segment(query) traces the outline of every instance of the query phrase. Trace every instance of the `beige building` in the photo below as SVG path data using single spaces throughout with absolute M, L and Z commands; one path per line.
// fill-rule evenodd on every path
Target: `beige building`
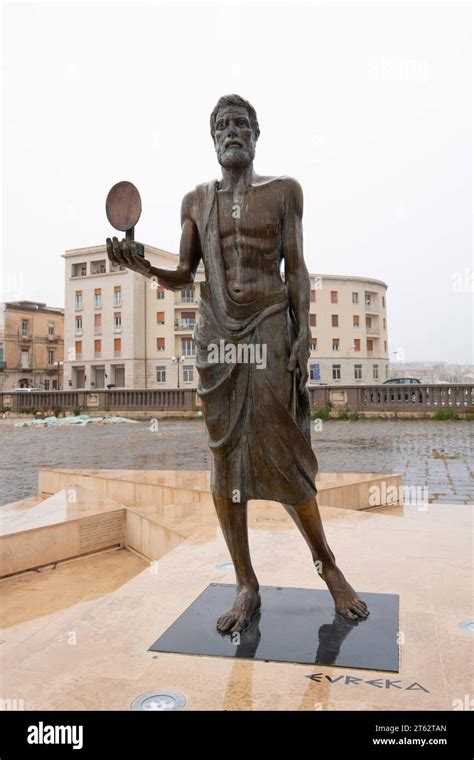
M 311 336 L 309 369 L 310 383 L 345 384 L 378 383 L 387 379 L 389 362 L 387 328 L 387 285 L 379 280 L 368 278 L 311 274 L 311 285 L 310 322 Z
M 198 315 L 200 284 L 204 279 L 203 266 L 198 269 L 193 287 L 177 292 L 162 289 L 156 282 L 119 266 L 111 266 L 104 245 L 65 251 L 65 341 L 64 388 L 102 388 L 108 385 L 129 388 L 194 388 L 197 384 L 193 331 Z M 388 375 L 388 358 L 386 314 L 386 285 L 378 280 L 311 274 L 311 297 L 310 312 L 311 334 L 310 383 L 345 384 L 383 381 Z M 177 263 L 177 255 L 146 245 L 145 254 L 153 265 L 174 268 Z
M 39 390 L 56 390 L 64 387 L 62 378 L 64 351 L 64 309 L 49 307 L 44 303 L 25 301 L 0 303 L 0 389 L 5 391 L 17 388 L 35 388 Z

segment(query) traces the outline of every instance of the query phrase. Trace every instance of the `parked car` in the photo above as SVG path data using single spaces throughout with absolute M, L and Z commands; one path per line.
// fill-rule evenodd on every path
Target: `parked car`
M 421 384 L 421 381 L 419 379 L 410 377 L 403 377 L 399 378 L 391 378 L 383 382 L 383 384 L 389 384 L 406 385 Z

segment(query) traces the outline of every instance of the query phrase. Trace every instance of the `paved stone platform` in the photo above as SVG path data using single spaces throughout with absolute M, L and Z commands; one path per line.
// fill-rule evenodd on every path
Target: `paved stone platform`
M 79 710 L 128 710 L 134 698 L 153 689 L 170 690 L 184 694 L 187 710 L 354 710 L 451 710 L 471 692 L 469 669 L 473 640 L 458 624 L 472 614 L 471 508 L 458 505 L 430 506 L 424 511 L 394 507 L 389 514 L 333 508 L 321 509 L 329 541 L 344 572 L 355 587 L 377 593 L 394 593 L 400 595 L 400 670 L 398 674 L 341 668 L 154 653 L 147 649 L 210 583 L 233 583 L 226 546 L 217 525 L 206 523 L 156 561 L 149 563 L 124 548 L 64 563 L 40 572 L 29 572 L 0 582 L 2 700 L 22 700 L 24 709 Z M 281 517 L 255 523 L 250 530 L 252 555 L 260 583 L 275 586 L 323 588 L 302 538 L 281 512 Z M 288 619 L 288 637 L 292 623 Z

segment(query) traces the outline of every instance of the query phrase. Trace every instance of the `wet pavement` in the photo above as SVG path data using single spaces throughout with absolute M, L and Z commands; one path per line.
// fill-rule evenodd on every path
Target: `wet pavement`
M 130 424 L 60 428 L 15 428 L 10 421 L 4 420 L 0 426 L 0 505 L 37 494 L 38 470 L 46 467 L 141 469 L 210 469 L 210 454 L 207 448 L 204 423 L 199 420 L 168 420 Z M 428 490 L 428 501 L 435 503 L 451 503 L 474 504 L 474 475 L 469 465 L 472 461 L 472 439 L 473 423 L 468 421 L 442 422 L 427 420 L 363 420 L 347 422 L 332 420 L 323 423 L 322 430 L 312 429 L 312 443 L 322 472 L 402 473 L 404 485 Z

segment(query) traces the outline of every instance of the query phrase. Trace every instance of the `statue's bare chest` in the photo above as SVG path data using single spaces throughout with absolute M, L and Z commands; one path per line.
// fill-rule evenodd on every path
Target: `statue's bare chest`
M 278 237 L 280 230 L 281 219 L 280 204 L 263 188 L 252 188 L 240 194 L 232 191 L 221 191 L 217 192 L 218 206 L 218 221 L 221 240 L 234 236 L 242 238 L 255 238 L 267 241 Z

